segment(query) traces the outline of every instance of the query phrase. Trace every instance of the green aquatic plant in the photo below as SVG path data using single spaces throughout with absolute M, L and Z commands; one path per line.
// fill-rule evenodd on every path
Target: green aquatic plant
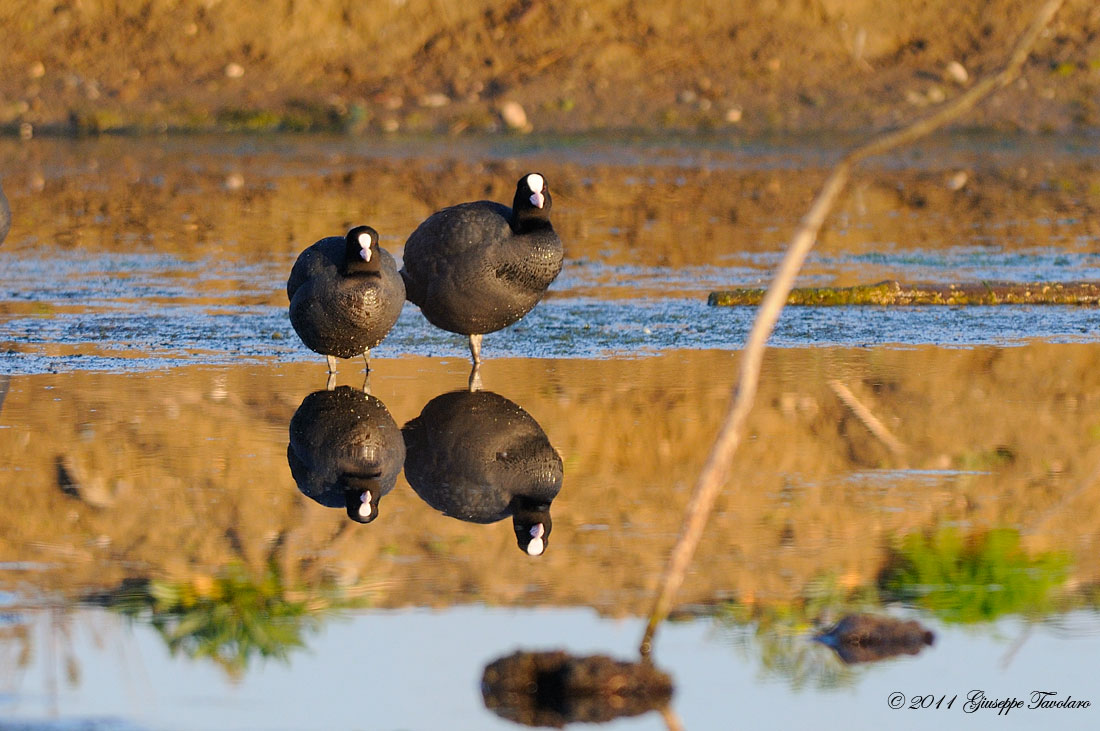
M 967 538 L 954 529 L 945 529 L 931 535 L 911 534 L 901 540 L 879 581 L 880 588 L 886 598 L 912 603 L 931 612 L 944 622 L 966 624 L 991 621 L 1004 615 L 1017 614 L 1039 617 L 1058 611 L 1058 591 L 1066 581 L 1070 565 L 1069 556 L 1059 552 L 1048 552 L 1030 556 L 1020 545 L 1019 532 L 1008 529 L 1000 529 Z
M 304 631 L 318 629 L 322 612 L 363 603 L 356 601 L 344 601 L 328 596 L 331 592 L 298 592 L 287 590 L 276 567 L 270 566 L 258 577 L 252 576 L 241 564 L 232 564 L 216 577 L 202 577 L 190 581 L 138 580 L 128 582 L 115 592 L 95 598 L 110 609 L 138 621 L 148 622 L 160 635 L 173 655 L 181 653 L 191 658 L 207 658 L 219 665 L 234 679 L 241 677 L 256 657 L 286 661 L 293 649 L 304 647 Z

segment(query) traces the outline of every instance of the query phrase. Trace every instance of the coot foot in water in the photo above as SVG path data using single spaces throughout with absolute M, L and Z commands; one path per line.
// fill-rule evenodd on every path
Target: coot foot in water
M 544 176 L 532 172 L 518 180 L 512 208 L 490 201 L 463 203 L 435 212 L 419 225 L 406 242 L 402 273 L 408 300 L 419 307 L 429 322 L 445 330 L 469 336 L 471 357 L 475 364 L 481 361 L 481 335 L 508 327 L 526 315 L 541 299 L 562 268 L 563 246 L 549 219 L 552 200 Z

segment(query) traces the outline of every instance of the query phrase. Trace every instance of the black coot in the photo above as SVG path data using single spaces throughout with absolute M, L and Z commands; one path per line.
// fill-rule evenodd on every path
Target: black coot
M 358 226 L 350 230 L 345 237 L 327 237 L 315 243 L 300 254 L 287 281 L 290 321 L 306 347 L 326 356 L 331 374 L 336 370 L 336 358 L 369 357 L 369 349 L 377 345 L 392 328 L 399 316 L 405 297 L 404 285 L 391 255 L 378 246 L 378 233 L 369 226 Z
M 519 179 L 512 208 L 490 201 L 464 203 L 435 212 L 415 229 L 405 245 L 402 273 L 408 300 L 417 305 L 431 323 L 445 330 L 469 336 L 473 362 L 480 363 L 481 335 L 507 327 L 520 319 L 536 305 L 562 268 L 563 246 L 549 219 L 552 201 L 544 176 L 533 172 Z
M 350 519 L 368 524 L 377 517 L 379 500 L 393 489 L 405 459 L 405 448 L 400 430 L 385 406 L 379 399 L 346 385 L 335 389 L 314 392 L 305 398 L 290 421 L 287 457 L 292 475 L 302 493 L 326 507 L 345 508 Z
M 492 523 L 511 515 L 519 548 L 530 555 L 541 555 L 547 546 L 552 526 L 549 510 L 562 485 L 563 469 L 562 461 L 541 427 L 527 412 L 510 400 L 489 391 L 458 391 L 438 396 L 426 405 L 419 416 L 407 423 L 402 430 L 406 446 L 405 475 L 413 490 L 428 504 L 447 515 L 467 522 Z

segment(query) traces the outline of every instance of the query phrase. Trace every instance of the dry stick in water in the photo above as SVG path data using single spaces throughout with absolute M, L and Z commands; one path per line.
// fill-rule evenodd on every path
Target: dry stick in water
M 881 441 L 897 457 L 903 457 L 906 448 L 875 415 L 841 381 L 835 379 L 828 382 L 830 387 L 842 402 L 847 406 L 875 437 Z
M 727 479 L 731 460 L 742 438 L 745 424 L 756 394 L 764 350 L 800 269 L 837 197 L 843 189 L 854 166 L 865 159 L 919 139 L 957 118 L 990 93 L 1015 79 L 1043 29 L 1048 25 L 1065 0 L 1049 0 L 1040 9 L 1032 23 L 1018 41 L 1003 70 L 984 79 L 930 116 L 896 132 L 888 133 L 850 152 L 834 169 L 793 236 L 783 261 L 762 302 L 742 353 L 740 373 L 726 416 L 699 477 L 687 508 L 681 534 L 671 553 L 640 647 L 643 657 L 649 657 L 656 628 L 667 615 L 701 536 L 718 491 Z

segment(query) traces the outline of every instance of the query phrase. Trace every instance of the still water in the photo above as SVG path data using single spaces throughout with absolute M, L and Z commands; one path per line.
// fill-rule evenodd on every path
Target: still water
M 637 140 L 366 144 L 342 139 L 193 139 L 0 142 L 0 172 L 15 215 L 0 271 L 0 728 L 268 729 L 273 728 L 514 728 L 481 693 L 485 665 L 520 648 L 636 658 L 647 609 L 732 386 L 751 309 L 706 307 L 709 289 L 762 285 L 835 151 L 801 143 L 658 142 Z M 749 432 L 653 658 L 676 686 L 670 707 L 612 721 L 606 728 L 839 727 L 1096 727 L 1100 692 L 1091 671 L 1100 643 L 1100 500 L 1096 494 L 1100 457 L 1100 322 L 1094 308 L 790 309 L 776 331 Z M 879 161 L 856 181 L 806 270 L 803 283 L 1098 280 L 1097 160 L 1087 141 L 942 139 L 901 158 Z M 508 199 L 515 179 L 532 167 L 546 174 L 555 195 L 555 223 L 566 245 L 566 268 L 545 302 L 514 328 L 485 337 L 484 398 L 470 400 L 463 340 L 431 329 L 409 305 L 391 336 L 375 351 L 367 396 L 360 362 L 341 363 L 337 392 L 326 391 L 324 361 L 299 344 L 285 316 L 284 280 L 298 250 L 317 238 L 370 222 L 397 257 L 405 235 L 430 211 L 465 198 Z M 355 524 L 303 476 L 290 425 L 305 420 L 339 453 L 346 413 L 369 421 L 396 465 L 370 525 Z M 560 480 L 542 500 L 550 530 L 542 557 L 520 551 L 514 526 L 525 489 L 480 465 L 479 443 L 516 454 L 535 439 L 561 458 Z M 920 653 L 849 665 L 812 635 L 856 610 L 917 620 L 936 634 Z M 976 689 L 995 700 L 1043 689 L 1094 703 L 1087 709 L 962 710 Z M 469 436 L 426 452 L 415 425 L 426 420 Z M 902 447 L 875 437 L 844 392 L 875 414 Z M 445 470 L 446 495 L 417 482 Z M 941 708 L 907 709 L 929 693 Z M 305 404 L 334 398 L 323 418 Z M 494 487 L 471 495 L 470 473 Z M 905 709 L 887 706 L 892 692 L 906 694 Z

